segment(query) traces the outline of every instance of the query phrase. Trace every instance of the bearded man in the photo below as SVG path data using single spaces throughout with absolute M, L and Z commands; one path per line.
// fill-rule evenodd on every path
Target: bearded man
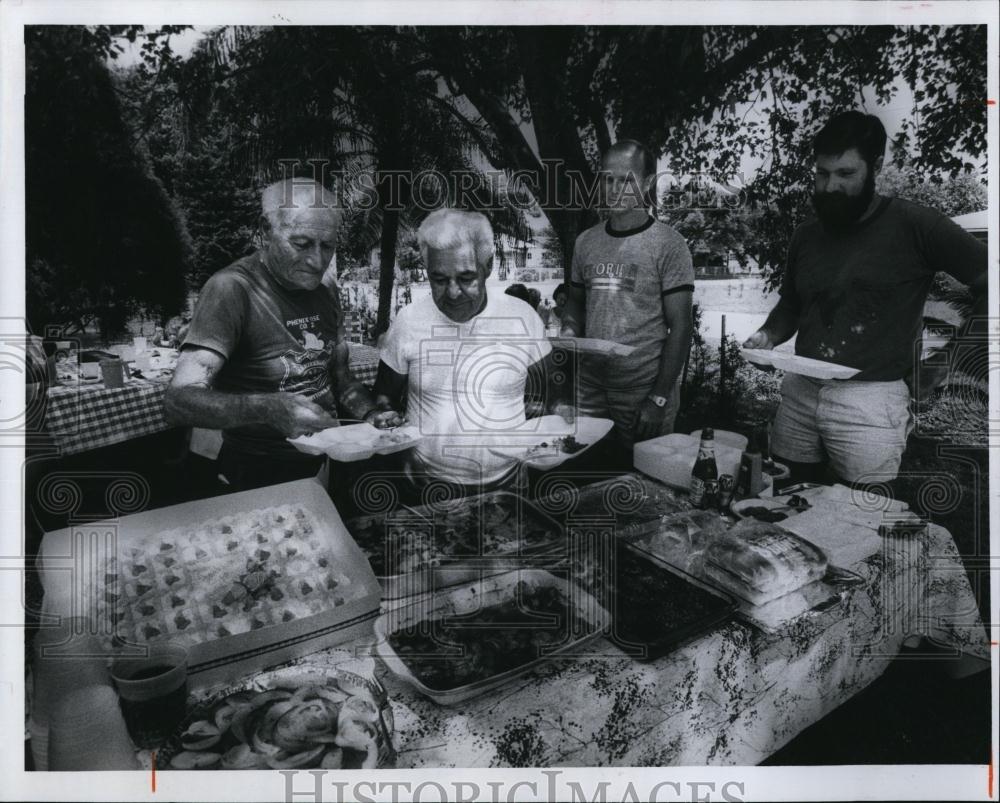
M 896 477 L 911 427 L 911 388 L 927 377 L 914 375 L 920 354 L 924 304 L 936 272 L 944 271 L 968 286 L 976 299 L 976 309 L 985 311 L 987 284 L 987 247 L 941 213 L 898 198 L 880 197 L 875 191 L 875 179 L 882 166 L 887 136 L 877 117 L 852 110 L 832 117 L 814 138 L 815 180 L 813 203 L 817 217 L 798 226 L 791 239 L 778 303 L 762 327 L 743 344 L 747 348 L 770 349 L 796 335 L 795 354 L 859 369 L 850 380 L 819 380 L 786 372 L 770 448 L 776 460 L 791 465 L 794 479 L 829 479 L 829 472 L 842 481 L 859 484 L 889 481 Z

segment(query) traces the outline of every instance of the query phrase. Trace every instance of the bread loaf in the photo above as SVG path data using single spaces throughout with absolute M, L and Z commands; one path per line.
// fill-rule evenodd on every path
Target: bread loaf
M 726 533 L 713 539 L 705 550 L 703 571 L 707 580 L 755 605 L 761 605 L 778 598 L 822 577 L 826 573 L 827 559 L 823 552 L 808 541 L 773 524 L 744 519 Z

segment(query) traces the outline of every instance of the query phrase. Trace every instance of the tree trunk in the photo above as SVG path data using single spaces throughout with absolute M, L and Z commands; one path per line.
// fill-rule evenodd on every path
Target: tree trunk
M 572 259 L 576 238 L 587 224 L 590 219 L 589 215 L 596 218 L 591 210 L 551 209 L 546 211 L 548 219 L 560 242 L 564 274 L 563 281 L 568 283 L 571 278 L 571 271 Z
M 575 239 L 579 233 L 597 220 L 596 212 L 572 201 L 566 206 L 567 199 L 571 199 L 574 182 L 566 173 L 574 173 L 581 187 L 590 185 L 596 178 L 584 152 L 575 117 L 567 98 L 567 68 L 573 35 L 572 31 L 559 28 L 522 27 L 514 31 L 540 157 L 543 161 L 560 160 L 563 169 L 557 174 L 557 198 L 550 200 L 550 206 L 543 209 L 562 243 L 563 253 L 564 280 L 569 282 Z
M 388 329 L 389 323 L 394 279 L 395 275 L 395 263 L 399 222 L 399 212 L 393 209 L 383 209 L 383 220 L 380 238 L 380 259 L 378 305 L 376 331 L 380 333 Z

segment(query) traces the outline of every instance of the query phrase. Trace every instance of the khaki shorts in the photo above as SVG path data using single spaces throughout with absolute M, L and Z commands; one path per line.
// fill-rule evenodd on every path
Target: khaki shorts
M 817 380 L 788 372 L 782 383 L 782 400 L 775 419 L 770 449 L 775 456 L 802 463 L 818 463 L 827 460 L 838 477 L 849 482 L 884 482 L 896 477 L 912 424 L 909 389 L 904 381 L 876 382 L 844 380 Z

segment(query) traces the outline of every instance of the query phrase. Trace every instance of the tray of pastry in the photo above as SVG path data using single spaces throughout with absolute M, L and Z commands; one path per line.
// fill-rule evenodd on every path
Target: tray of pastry
M 458 500 L 449 500 L 416 507 L 406 507 L 387 513 L 360 516 L 347 522 L 347 528 L 368 560 L 382 589 L 383 599 L 396 599 L 466 582 L 508 570 L 536 557 L 550 555 L 564 548 L 562 526 L 553 518 L 519 495 L 504 491 L 495 491 Z

